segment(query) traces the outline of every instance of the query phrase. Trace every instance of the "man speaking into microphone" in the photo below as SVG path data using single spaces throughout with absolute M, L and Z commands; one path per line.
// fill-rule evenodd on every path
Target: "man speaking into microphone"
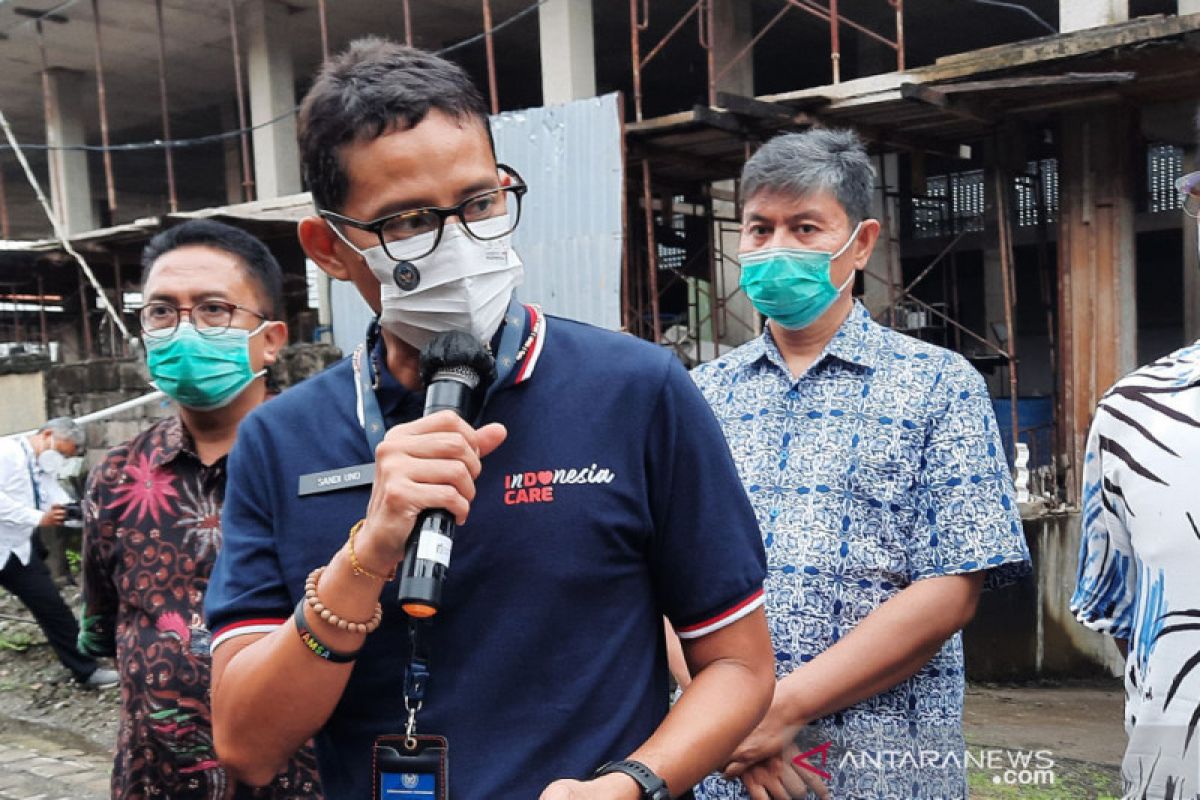
M 690 797 L 690 787 L 725 760 L 771 702 L 773 657 L 761 608 L 764 555 L 757 526 L 716 421 L 684 370 L 668 353 L 642 341 L 550 316 L 514 299 L 525 268 L 509 244 L 527 188 L 516 169 L 497 163 L 482 97 L 460 68 L 429 53 L 367 38 L 327 63 L 305 99 L 300 114 L 300 156 L 317 211 L 298 226 L 307 255 L 335 279 L 351 281 L 379 316 L 360 348 L 344 362 L 290 390 L 245 419 L 229 463 L 223 546 L 205 606 L 213 636 L 214 735 L 219 756 L 243 781 L 265 783 L 298 745 L 313 735 L 328 797 L 582 800 Z M 478 379 L 469 408 L 426 414 L 425 386 L 439 374 L 428 361 L 450 330 L 468 335 L 486 359 L 468 358 Z M 695 679 L 670 712 L 662 616 L 680 632 Z M 411 594 L 410 567 L 437 584 L 417 603 Z M 438 509 L 449 513 L 433 530 L 424 521 Z

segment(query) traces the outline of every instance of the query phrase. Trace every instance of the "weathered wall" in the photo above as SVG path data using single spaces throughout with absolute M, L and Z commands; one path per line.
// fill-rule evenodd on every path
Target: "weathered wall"
M 1120 676 L 1124 662 L 1111 638 L 1091 631 L 1076 621 L 1068 608 L 1074 589 L 1080 534 L 1080 513 L 1073 512 L 1026 521 L 1024 526 L 1034 565 L 1034 574 L 1017 585 L 983 595 L 976 617 L 964 632 L 967 674 L 970 679 L 988 681 L 1024 680 L 1046 677 Z
M 12 372 L 0 375 L 0 436 L 35 428 L 44 422 L 45 395 L 44 390 L 44 373 L 39 370 L 31 372 Z

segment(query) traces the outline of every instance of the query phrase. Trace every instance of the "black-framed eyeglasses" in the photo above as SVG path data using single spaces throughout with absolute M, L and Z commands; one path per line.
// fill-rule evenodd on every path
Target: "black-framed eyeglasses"
M 144 305 L 139 311 L 139 320 L 143 334 L 151 338 L 165 338 L 174 334 L 185 312 L 198 333 L 207 336 L 217 336 L 230 328 L 237 312 L 241 311 L 257 317 L 262 321 L 268 321 L 270 317 L 253 309 L 230 302 L 215 300 L 208 300 L 189 306 L 178 306 L 165 302 L 154 302 Z
M 1181 209 L 1189 216 L 1195 218 L 1200 217 L 1200 172 L 1193 172 L 1182 176 L 1176 180 L 1174 186 L 1179 195 Z
M 474 238 L 481 241 L 493 240 L 511 234 L 520 222 L 522 198 L 529 189 L 518 173 L 508 165 L 498 164 L 499 168 L 512 179 L 512 183 L 476 194 L 451 207 L 429 207 L 400 212 L 369 221 L 358 220 L 326 210 L 318 210 L 319 215 L 331 223 L 335 231 L 350 245 L 336 225 L 344 225 L 375 234 L 388 257 L 395 261 L 413 261 L 429 255 L 439 245 L 447 218 L 455 217 L 460 220 L 465 231 Z M 426 244 L 413 249 L 408 243 L 417 237 L 434 232 Z

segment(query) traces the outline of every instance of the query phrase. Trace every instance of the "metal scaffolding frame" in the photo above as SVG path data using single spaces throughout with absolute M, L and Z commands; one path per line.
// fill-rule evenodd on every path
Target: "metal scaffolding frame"
M 793 10 L 802 12 L 828 23 L 830 32 L 831 83 L 837 84 L 841 81 L 840 68 L 841 50 L 840 27 L 845 26 L 896 51 L 896 70 L 903 71 L 905 67 L 904 50 L 903 0 L 875 0 L 885 2 L 895 10 L 895 39 L 889 39 L 839 12 L 839 0 L 829 0 L 829 6 L 823 6 L 816 0 L 781 0 L 781 8 L 761 29 L 753 34 L 749 42 L 724 64 L 718 64 L 712 38 L 716 0 L 696 0 L 659 40 L 653 43 L 645 56 L 641 55 L 641 34 L 649 29 L 651 0 L 629 0 L 631 57 L 635 118 L 639 123 L 643 119 L 642 96 L 642 72 L 673 38 L 695 17 L 698 43 L 705 52 L 708 106 L 717 106 L 719 81 L 734 67 L 751 55 L 757 43 Z

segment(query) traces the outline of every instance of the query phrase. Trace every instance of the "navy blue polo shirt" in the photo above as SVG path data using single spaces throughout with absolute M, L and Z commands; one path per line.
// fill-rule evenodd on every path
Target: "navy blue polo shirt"
M 722 434 L 706 402 L 680 364 L 665 351 L 638 339 L 553 317 L 485 409 L 482 421 L 506 424 L 509 438 L 484 461 L 469 521 L 457 533 L 441 609 L 429 633 L 431 676 L 417 730 L 448 737 L 451 795 L 458 800 L 535 797 L 558 777 L 586 778 L 603 762 L 626 757 L 650 736 L 668 711 L 668 675 L 661 622 L 664 613 L 686 637 L 703 636 L 761 606 L 765 560 L 758 528 Z M 255 410 L 242 424 L 228 465 L 229 479 L 223 514 L 224 544 L 209 585 L 206 608 L 215 648 L 235 635 L 270 630 L 288 620 L 309 571 L 330 561 L 368 505 L 369 486 L 298 497 L 300 475 L 368 462 L 372 456 L 357 415 L 354 371 L 349 358 Z M 368 637 L 340 703 L 316 739 L 323 784 L 330 799 L 369 797 L 373 737 L 404 731 L 403 676 L 408 654 L 407 617 L 398 606 L 394 582 L 382 590 L 383 625 Z M 385 373 L 376 394 L 389 422 L 419 416 L 422 403 Z M 526 308 L 526 332 L 539 312 Z

